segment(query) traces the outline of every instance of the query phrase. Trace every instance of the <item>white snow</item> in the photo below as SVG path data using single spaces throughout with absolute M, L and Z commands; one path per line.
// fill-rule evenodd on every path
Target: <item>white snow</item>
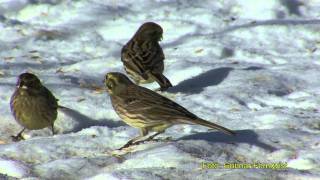
M 20 162 L 10 160 L 0 159 L 0 174 L 4 174 L 5 175 L 14 177 L 21 178 L 27 175 L 28 175 L 29 168 L 24 165 Z
M 35 179 L 86 179 L 90 180 L 113 179 L 258 179 L 265 177 L 272 179 L 320 179 L 320 173 L 320 32 L 320 0 L 270 0 L 266 1 L 250 0 L 204 0 L 171 0 L 138 0 L 134 1 L 124 0 L 81 0 L 77 1 L 45 0 L 0 0 L 0 179 L 14 178 Z M 234 138 L 201 126 L 181 125 L 173 126 L 158 138 L 172 137 L 172 140 L 156 142 L 155 141 L 133 146 L 124 151 L 115 150 L 140 133 L 137 129 L 128 126 L 115 114 L 107 93 L 103 91 L 103 78 L 106 73 L 112 71 L 124 72 L 120 57 L 121 48 L 132 36 L 140 25 L 150 20 L 161 25 L 165 31 L 161 43 L 166 58 L 164 74 L 168 77 L 174 86 L 162 94 L 179 103 L 200 117 L 234 130 L 238 134 Z M 30 71 L 38 75 L 44 85 L 50 89 L 59 100 L 59 104 L 69 108 L 60 110 L 55 125 L 58 134 L 52 137 L 49 129 L 24 132 L 25 141 L 12 142 L 11 137 L 22 129 L 14 120 L 10 112 L 9 101 L 14 90 L 17 76 L 24 71 Z M 226 163 L 258 163 L 268 164 L 282 163 L 286 166 L 281 169 L 237 169 L 223 168 Z M 201 163 L 219 163 L 219 169 L 201 169 Z M 152 89 L 158 88 L 158 84 L 154 83 L 142 86 Z

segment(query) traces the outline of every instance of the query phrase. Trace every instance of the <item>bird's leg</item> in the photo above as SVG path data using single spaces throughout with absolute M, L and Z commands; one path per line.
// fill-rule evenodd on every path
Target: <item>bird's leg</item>
M 144 140 L 139 142 L 139 143 L 142 142 L 153 140 L 153 138 L 157 136 L 162 133 L 164 133 L 166 129 L 172 125 L 173 124 L 165 124 L 167 123 L 164 124 L 155 126 L 151 128 L 151 130 L 156 132 L 156 133 L 150 136 Z
M 121 149 L 126 148 L 138 142 L 137 140 L 147 135 L 148 133 L 147 129 L 143 128 L 141 128 L 140 131 L 140 135 L 130 140 L 124 145 L 120 148 L 117 150 L 123 150 Z
M 149 141 L 153 140 L 153 138 L 160 134 L 164 132 L 164 130 L 160 131 L 159 131 L 145 139 L 140 141 L 135 142 L 134 144 L 138 144 Z
M 21 140 L 25 140 L 24 139 L 22 135 L 23 131 L 24 133 L 25 128 L 24 128 L 15 136 L 11 136 L 13 141 L 16 142 Z
M 51 127 L 52 135 L 55 135 L 54 124 L 52 122 Z
M 142 137 L 140 136 L 138 136 L 130 140 L 124 145 L 121 147 L 117 149 L 120 150 L 121 150 L 130 146 L 133 145 L 133 142 Z
M 150 141 L 151 140 L 158 135 L 164 132 L 165 131 L 159 131 L 161 132 L 156 132 L 156 133 L 150 136 L 146 139 L 143 141 Z

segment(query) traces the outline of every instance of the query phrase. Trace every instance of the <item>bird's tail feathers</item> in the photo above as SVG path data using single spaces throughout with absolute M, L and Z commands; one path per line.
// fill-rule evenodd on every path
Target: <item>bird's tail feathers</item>
M 170 80 L 166 78 L 163 74 L 159 73 L 150 73 L 154 78 L 160 86 L 162 90 L 163 89 L 166 89 L 170 87 L 172 87 L 172 85 L 170 81 L 168 81 Z
M 226 134 L 234 136 L 237 134 L 235 132 L 231 130 L 216 124 L 199 118 L 198 119 L 194 119 L 189 121 L 189 125 L 190 123 L 193 124 L 197 124 L 208 127 L 214 129 L 224 132 Z

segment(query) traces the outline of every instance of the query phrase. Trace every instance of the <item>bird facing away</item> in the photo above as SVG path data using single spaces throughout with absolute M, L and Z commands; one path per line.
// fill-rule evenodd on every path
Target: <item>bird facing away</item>
M 157 132 L 142 141 L 147 141 L 164 132 L 168 128 L 176 124 L 187 124 L 200 125 L 219 130 L 230 135 L 236 135 L 233 131 L 218 125 L 202 119 L 193 114 L 183 107 L 169 99 L 161 95 L 146 88 L 136 85 L 127 77 L 124 74 L 116 72 L 111 72 L 106 74 L 105 79 L 105 85 L 108 93 L 109 93 L 113 107 L 117 114 L 122 118 L 124 122 L 133 127 L 139 128 L 140 132 L 139 136 L 131 140 L 119 149 L 125 148 L 135 143 L 142 142 L 141 139 L 147 137 L 149 131 Z
M 171 82 L 163 75 L 164 67 L 164 61 L 165 57 L 161 47 L 158 42 L 162 40 L 163 31 L 160 25 L 152 22 L 146 22 L 140 27 L 131 39 L 121 50 L 121 59 L 123 63 L 125 71 L 126 71 L 130 78 L 132 78 L 135 82 L 137 84 L 151 83 L 155 81 L 160 85 L 160 90 L 163 91 L 167 89 L 172 86 Z
M 16 136 L 12 136 L 13 140 L 17 141 L 23 139 L 22 133 L 25 129 L 34 130 L 42 129 L 48 127 L 50 127 L 52 131 L 52 134 L 54 134 L 54 122 L 57 117 L 57 110 L 58 106 L 57 101 L 58 101 L 53 95 L 46 87 L 42 85 L 38 77 L 33 74 L 29 73 L 21 73 L 18 78 L 15 91 L 12 96 L 10 102 L 11 111 L 15 119 L 23 128 Z

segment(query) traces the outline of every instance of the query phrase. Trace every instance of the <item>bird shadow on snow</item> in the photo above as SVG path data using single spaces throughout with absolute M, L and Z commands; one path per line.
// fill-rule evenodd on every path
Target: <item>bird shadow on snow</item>
M 259 137 L 254 131 L 250 130 L 241 130 L 236 132 L 236 136 L 229 136 L 224 134 L 220 132 L 213 132 L 199 133 L 182 137 L 177 140 L 203 140 L 215 143 L 220 143 L 218 142 L 227 143 L 245 143 L 253 146 L 257 146 L 261 148 L 265 149 L 269 151 L 274 151 L 277 149 L 276 148 L 272 146 L 259 141 Z
M 231 70 L 233 70 L 233 68 L 227 67 L 220 67 L 222 68 L 213 69 L 203 73 L 190 79 L 185 80 L 181 82 L 177 85 L 168 89 L 168 92 L 173 93 L 181 92 L 184 93 L 199 93 L 203 91 L 205 87 L 216 85 L 220 84 L 228 75 Z
M 106 126 L 110 128 L 113 128 L 127 125 L 120 121 L 114 121 L 106 119 L 96 120 L 94 120 L 87 116 L 77 111 L 70 108 L 64 107 L 59 109 L 61 110 L 60 111 L 64 113 L 66 115 L 77 121 L 78 124 L 70 130 L 65 131 L 64 134 L 73 132 L 77 132 L 90 127 L 93 126 Z

